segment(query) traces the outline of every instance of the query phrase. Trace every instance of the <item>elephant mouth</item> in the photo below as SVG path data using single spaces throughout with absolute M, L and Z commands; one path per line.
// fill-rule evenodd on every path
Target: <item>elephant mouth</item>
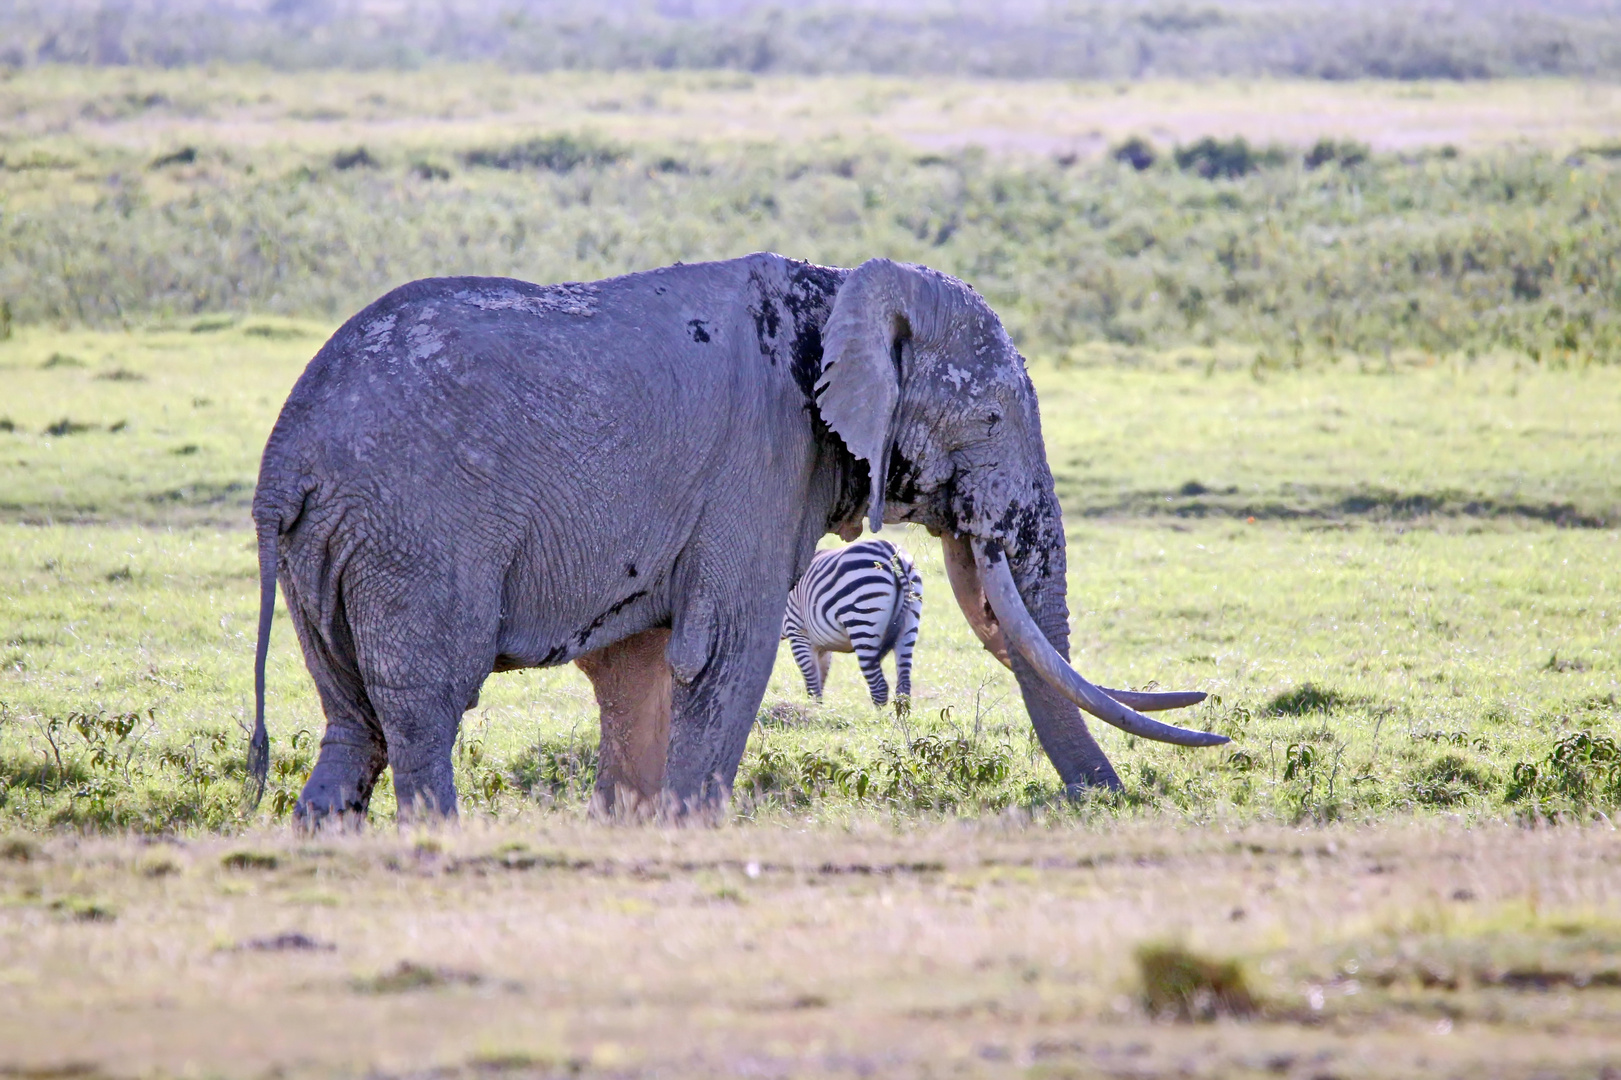
M 1021 598 L 1001 547 L 975 537 L 966 542 L 947 533 L 942 535 L 948 576 L 959 604 L 979 639 L 1003 664 L 1011 667 L 1010 649 L 1015 650 L 1043 680 L 1084 711 L 1102 721 L 1138 737 L 1184 746 L 1206 747 L 1229 743 L 1228 737 L 1162 723 L 1142 714 L 1196 705 L 1208 696 L 1201 691 L 1144 693 L 1097 687 L 1074 670 L 1048 641 Z

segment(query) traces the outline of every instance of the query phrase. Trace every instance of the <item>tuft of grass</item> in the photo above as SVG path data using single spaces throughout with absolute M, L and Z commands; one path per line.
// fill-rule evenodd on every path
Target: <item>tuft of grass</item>
M 333 155 L 331 163 L 333 168 L 340 171 L 358 168 L 377 168 L 380 164 L 364 145 L 351 149 L 339 151 Z
M 51 902 L 50 909 L 61 914 L 74 921 L 94 923 L 111 923 L 117 920 L 117 910 L 110 905 L 102 901 L 84 897 L 63 897 Z
M 1251 990 L 1242 967 L 1237 961 L 1213 959 L 1176 944 L 1152 943 L 1140 946 L 1135 953 L 1143 1006 L 1153 1017 L 1191 1022 L 1207 1022 L 1221 1017 L 1246 1018 L 1258 1012 L 1258 1000 Z
M 1307 682 L 1298 687 L 1278 693 L 1265 706 L 1266 712 L 1289 716 L 1304 716 L 1330 713 L 1352 704 L 1352 699 L 1334 689 Z
M 221 864 L 225 869 L 259 871 L 276 869 L 280 864 L 279 857 L 272 853 L 248 850 L 230 852 L 221 858 Z
M 43 857 L 37 842 L 27 837 L 9 836 L 0 841 L 0 860 L 22 863 L 31 862 Z
M 1185 172 L 1191 172 L 1206 180 L 1227 179 L 1239 179 L 1266 167 L 1282 165 L 1288 155 L 1279 147 L 1254 148 L 1241 136 L 1225 140 L 1207 136 L 1190 145 L 1177 147 L 1172 154 L 1178 168 Z
M 396 994 L 461 986 L 478 986 L 486 980 L 479 974 L 447 967 L 426 965 L 402 959 L 394 968 L 370 977 L 353 979 L 350 986 L 358 992 L 368 994 Z

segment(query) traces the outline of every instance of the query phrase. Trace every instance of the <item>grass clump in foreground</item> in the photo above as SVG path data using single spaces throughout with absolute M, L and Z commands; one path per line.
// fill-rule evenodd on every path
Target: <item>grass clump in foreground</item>
M 1137 948 L 1135 959 L 1142 984 L 1143 1005 L 1152 1017 L 1188 1021 L 1207 1021 L 1220 1017 L 1247 1018 L 1256 1012 L 1258 1004 L 1240 964 L 1232 960 L 1217 960 L 1199 954 L 1181 945 L 1149 942 Z

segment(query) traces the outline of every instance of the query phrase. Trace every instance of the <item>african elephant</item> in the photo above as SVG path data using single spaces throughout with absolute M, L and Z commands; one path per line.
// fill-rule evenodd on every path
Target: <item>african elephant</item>
M 1069 668 L 1065 535 L 1025 364 L 992 309 L 965 283 L 925 268 L 875 259 L 849 271 L 758 253 L 725 262 L 673 266 L 593 283 L 544 286 L 496 278 L 429 278 L 399 287 L 352 318 L 321 348 L 294 387 L 267 441 L 254 502 L 261 594 L 250 776 L 265 777 L 264 664 L 278 578 L 328 721 L 317 761 L 296 806 L 300 822 L 363 813 L 381 769 L 389 765 L 402 814 L 456 812 L 451 756 L 459 722 L 491 672 L 577 661 L 593 682 L 603 718 L 598 804 L 609 811 L 634 802 L 667 815 L 712 814 L 724 806 L 773 666 L 787 593 L 829 530 L 853 539 L 863 523 L 916 522 L 942 537 L 955 593 L 979 637 L 1013 669 L 1039 740 L 1066 786 L 1120 784 L 1075 706 L 1139 736 L 1187 745 L 1214 745 L 1226 739 L 1159 723 L 1137 712 L 1193 704 L 1205 695 L 1104 692 Z

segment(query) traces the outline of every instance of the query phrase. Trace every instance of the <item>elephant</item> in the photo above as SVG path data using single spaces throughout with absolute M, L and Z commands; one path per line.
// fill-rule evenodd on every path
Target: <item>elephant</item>
M 576 662 L 592 682 L 603 724 L 595 807 L 689 821 L 723 813 L 774 663 L 787 595 L 828 531 L 849 539 L 887 523 L 914 522 L 941 539 L 954 594 L 978 637 L 1013 671 L 1036 734 L 1067 791 L 1121 784 L 1077 709 L 1141 737 L 1198 747 L 1227 741 L 1142 715 L 1199 702 L 1202 692 L 1146 694 L 1100 689 L 1069 667 L 1065 534 L 1026 364 L 989 303 L 964 282 L 927 268 L 877 258 L 847 270 L 762 252 L 726 261 L 671 266 L 590 283 L 539 285 L 503 278 L 424 278 L 395 289 L 345 322 L 297 379 L 265 445 L 253 505 L 261 584 L 249 777 L 262 795 L 270 748 L 264 722 L 264 669 L 278 583 L 327 719 L 316 762 L 294 809 L 305 828 L 363 816 L 382 768 L 390 767 L 401 819 L 457 813 L 451 756 L 460 721 L 491 672 Z

